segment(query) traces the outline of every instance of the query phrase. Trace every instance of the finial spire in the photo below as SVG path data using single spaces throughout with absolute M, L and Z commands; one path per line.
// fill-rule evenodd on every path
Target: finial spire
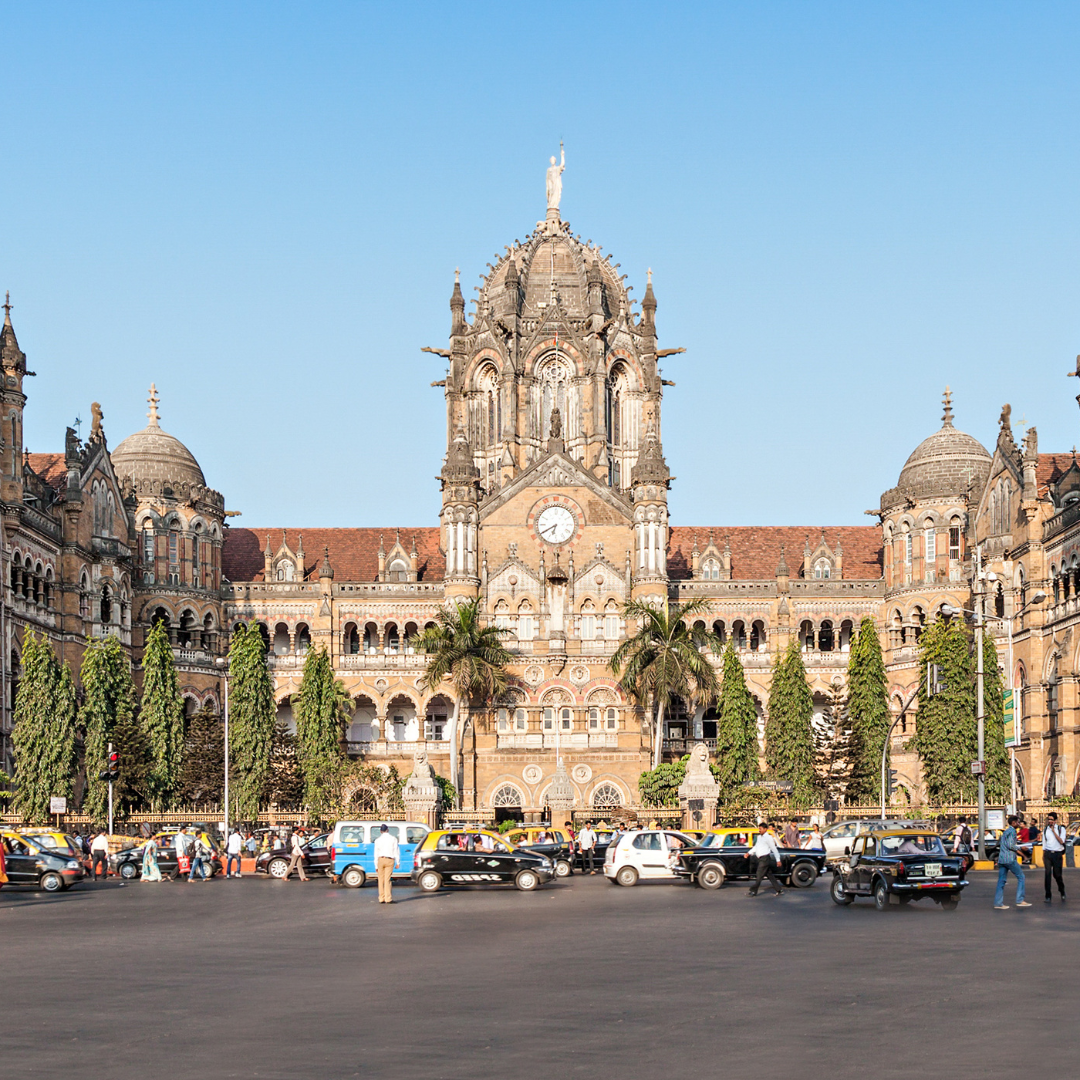
M 647 269 L 647 284 L 652 285 L 652 272 L 651 267 Z
M 10 313 L 12 306 L 10 302 L 10 291 L 6 291 L 5 298 L 5 302 L 3 306 L 5 311 L 5 315 L 4 324 L 7 326 L 11 326 Z
M 159 396 L 156 390 L 156 385 L 152 382 L 149 395 L 147 400 L 150 406 L 148 414 L 149 424 L 150 427 L 159 427 L 159 419 L 158 408 Z
M 952 396 L 950 387 L 947 384 L 943 397 L 944 413 L 942 418 L 944 427 L 952 427 L 952 411 L 951 404 Z
M 455 270 L 455 284 L 460 284 L 460 269 L 458 266 Z

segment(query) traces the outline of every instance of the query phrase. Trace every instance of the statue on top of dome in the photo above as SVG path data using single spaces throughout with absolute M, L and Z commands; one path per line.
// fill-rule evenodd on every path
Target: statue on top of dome
M 557 165 L 554 155 L 550 159 L 550 164 L 546 172 L 546 194 L 548 210 L 558 210 L 561 199 L 562 189 L 561 175 L 565 167 L 565 154 L 562 142 L 560 142 L 560 161 Z

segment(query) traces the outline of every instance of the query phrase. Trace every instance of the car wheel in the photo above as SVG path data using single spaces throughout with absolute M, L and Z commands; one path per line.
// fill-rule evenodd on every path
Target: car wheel
M 940 906 L 943 911 L 954 911 L 958 907 L 959 899 L 954 897 L 943 898 L 940 902 Z
M 62 878 L 58 873 L 52 872 L 47 872 L 40 878 L 40 886 L 45 892 L 53 893 L 61 891 L 64 887 L 64 883 Z
M 634 886 L 637 882 L 638 878 L 638 873 L 632 866 L 624 866 L 616 873 L 616 880 L 619 885 L 626 887 Z
M 831 897 L 836 904 L 844 906 L 849 905 L 853 902 L 854 897 L 848 893 L 844 887 L 842 878 L 838 874 L 834 876 L 830 889 L 830 893 Z
M 119 876 L 124 879 L 129 880 L 134 879 L 138 874 L 138 867 L 132 862 L 123 862 L 119 868 Z
M 713 890 L 721 888 L 725 882 L 726 874 L 724 867 L 717 863 L 708 863 L 700 868 L 697 875 L 697 883 L 702 889 Z
M 555 872 L 556 876 L 561 878 L 569 876 L 572 872 L 571 864 L 565 860 L 558 860 L 555 864 Z
M 523 891 L 533 891 L 539 886 L 539 877 L 531 870 L 526 869 L 518 872 L 515 878 L 515 884 L 518 890 Z
M 878 911 L 884 911 L 889 905 L 889 893 L 888 888 L 885 882 L 879 880 L 875 885 L 873 894 L 874 898 L 875 906 Z
M 797 863 L 793 868 L 790 875 L 790 882 L 793 887 L 800 888 L 810 888 L 816 880 L 818 875 L 817 869 L 814 863 L 805 860 Z
M 344 886 L 351 888 L 360 888 L 365 884 L 366 878 L 366 874 L 361 868 L 354 866 L 350 866 L 345 870 L 341 876 L 341 881 Z
M 418 882 L 419 888 L 425 892 L 433 892 L 438 890 L 442 884 L 441 876 L 437 872 L 432 870 L 424 871 L 419 877 Z
M 286 859 L 272 859 L 267 868 L 267 872 L 271 876 L 279 879 L 283 879 L 287 876 L 289 863 Z

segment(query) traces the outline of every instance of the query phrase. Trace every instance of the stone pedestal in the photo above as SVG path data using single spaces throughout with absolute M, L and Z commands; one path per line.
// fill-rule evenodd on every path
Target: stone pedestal
M 686 776 L 678 791 L 682 820 L 682 829 L 709 828 L 714 824 L 719 795 L 719 786 L 713 777 L 710 769 L 708 747 L 703 743 L 698 743 L 690 754 Z
M 409 820 L 426 823 L 432 829 L 437 828 L 442 807 L 442 794 L 424 748 L 419 748 L 414 757 L 414 769 L 404 785 L 402 796 Z
M 564 766 L 560 763 L 557 767 L 551 784 L 547 792 L 547 800 L 551 813 L 551 828 L 565 828 L 572 822 L 572 815 L 575 799 L 575 791 Z

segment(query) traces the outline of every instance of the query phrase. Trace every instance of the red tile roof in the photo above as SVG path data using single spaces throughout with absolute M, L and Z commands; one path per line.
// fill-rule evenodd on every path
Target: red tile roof
M 1046 494 L 1050 486 L 1058 481 L 1070 467 L 1074 459 L 1074 452 L 1039 454 L 1036 469 L 1037 488 L 1040 495 Z
M 415 538 L 418 555 L 418 578 L 422 581 L 442 580 L 445 569 L 445 558 L 439 549 L 440 531 L 438 527 L 418 528 L 368 528 L 290 529 L 287 537 L 281 528 L 232 528 L 227 529 L 223 553 L 223 574 L 232 582 L 264 580 L 264 551 L 269 533 L 271 547 L 275 555 L 285 538 L 291 550 L 295 551 L 302 536 L 305 558 L 305 578 L 316 580 L 326 546 L 337 581 L 368 582 L 377 580 L 380 539 L 387 554 L 395 543 L 395 533 L 399 532 L 402 546 L 409 552 Z
M 60 453 L 28 453 L 30 468 L 47 484 L 55 490 L 62 490 L 66 485 L 67 471 L 64 454 Z
M 763 527 L 747 526 L 726 528 L 712 527 L 676 527 L 671 529 L 668 552 L 668 571 L 671 578 L 691 578 L 691 554 L 696 537 L 700 552 L 705 550 L 711 532 L 716 547 L 722 554 L 725 540 L 730 544 L 732 580 L 774 580 L 783 544 L 787 566 L 792 578 L 801 576 L 804 547 L 808 538 L 812 551 L 818 546 L 822 533 L 821 527 Z M 838 539 L 842 548 L 842 579 L 878 580 L 883 576 L 882 533 L 877 525 L 825 528 L 825 541 L 834 552 Z

